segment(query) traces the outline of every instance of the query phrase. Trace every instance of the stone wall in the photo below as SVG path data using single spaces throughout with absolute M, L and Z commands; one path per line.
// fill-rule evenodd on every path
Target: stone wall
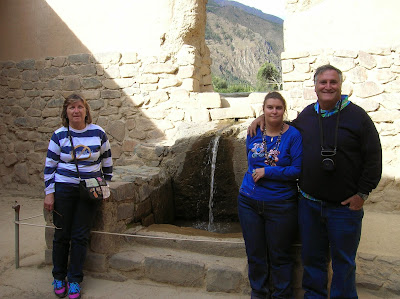
M 253 94 L 248 98 L 248 102 L 237 98 L 223 98 L 217 93 L 207 91 L 212 90 L 209 52 L 202 53 L 193 46 L 184 45 L 176 56 L 141 57 L 136 53 L 121 53 L 79 54 L 35 60 L 30 59 L 17 62 L 11 61 L 0 62 L 0 185 L 4 188 L 15 188 L 15 186 L 41 189 L 43 185 L 43 169 L 48 143 L 53 132 L 61 126 L 60 114 L 65 97 L 73 92 L 79 92 L 87 99 L 90 106 L 94 122 L 105 129 L 110 139 L 115 166 L 138 165 L 158 166 L 166 153 L 165 146 L 173 145 L 178 138 L 190 138 L 191 134 L 198 135 L 214 128 L 216 122 L 227 119 L 251 118 L 259 114 L 264 94 Z
M 400 47 L 378 48 L 365 51 L 339 50 L 325 50 L 305 52 L 282 52 L 282 64 L 284 93 L 289 101 L 290 109 L 300 112 L 305 106 L 316 101 L 313 78 L 314 72 L 318 66 L 329 63 L 343 70 L 344 80 L 342 89 L 344 94 L 350 95 L 350 100 L 365 109 L 375 124 L 380 135 L 383 151 L 383 177 L 378 187 L 372 194 L 368 204 L 373 205 L 379 202 L 378 209 L 400 211 L 400 175 L 398 169 L 400 152 Z
M 53 131 L 61 126 L 60 114 L 65 97 L 73 92 L 79 92 L 87 99 L 92 110 L 94 122 L 101 126 L 106 130 L 111 142 L 113 157 L 116 165 L 144 164 L 143 160 L 154 158 L 144 156 L 145 149 L 136 146 L 140 143 L 145 143 L 154 140 L 166 139 L 175 133 L 180 123 L 186 120 L 199 119 L 210 120 L 207 109 L 200 110 L 192 99 L 198 95 L 194 91 L 211 88 L 211 80 L 209 72 L 210 59 L 203 61 L 194 48 L 187 45 L 180 51 L 176 60 L 169 57 L 140 57 L 135 53 L 78 54 L 65 57 L 49 57 L 45 59 L 0 62 L 0 136 L 1 140 L 0 151 L 0 184 L 6 186 L 14 182 L 21 184 L 37 184 L 42 176 L 43 165 L 48 143 Z M 197 71 L 193 64 L 198 59 L 205 72 Z

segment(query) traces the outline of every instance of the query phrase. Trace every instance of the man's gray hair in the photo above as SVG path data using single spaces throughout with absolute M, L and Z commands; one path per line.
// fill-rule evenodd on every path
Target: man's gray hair
M 329 64 L 325 64 L 327 65 L 323 65 L 317 68 L 314 75 L 314 84 L 318 83 L 317 82 L 318 75 L 328 70 L 333 70 L 337 72 L 339 76 L 341 84 L 343 82 L 342 75 L 342 71 L 335 67 Z

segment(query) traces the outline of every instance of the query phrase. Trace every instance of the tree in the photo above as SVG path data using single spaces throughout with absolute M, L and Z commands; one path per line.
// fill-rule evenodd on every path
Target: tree
M 268 62 L 265 62 L 260 68 L 257 74 L 257 90 L 259 91 L 280 90 L 281 88 L 281 76 L 279 72 L 273 64 Z

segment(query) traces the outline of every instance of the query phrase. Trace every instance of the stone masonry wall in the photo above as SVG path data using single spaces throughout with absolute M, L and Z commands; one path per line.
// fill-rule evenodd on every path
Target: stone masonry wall
M 189 119 L 202 117 L 199 111 L 191 115 L 189 109 L 185 109 L 185 101 L 190 108 L 189 100 L 200 90 L 210 90 L 211 78 L 209 71 L 210 60 L 202 58 L 192 46 L 184 46 L 176 57 L 140 57 L 135 53 L 78 54 L 65 57 L 50 57 L 40 60 L 26 60 L 18 62 L 8 61 L 0 62 L 0 154 L 0 185 L 7 186 L 14 182 L 21 184 L 35 184 L 41 181 L 44 161 L 49 140 L 53 131 L 61 126 L 60 114 L 65 97 L 73 92 L 79 92 L 89 101 L 94 121 L 106 130 L 111 142 L 113 157 L 117 166 L 135 163 L 143 164 L 142 157 L 138 158 L 133 151 L 136 145 L 152 140 L 164 139 L 173 134 L 180 122 Z M 203 65 L 200 72 L 194 66 L 195 61 Z M 208 113 L 204 118 L 209 119 Z
M 400 47 L 392 48 L 377 48 L 364 51 L 334 50 L 324 50 L 296 53 L 286 52 L 282 53 L 282 65 L 284 93 L 289 101 L 290 109 L 299 112 L 307 105 L 316 101 L 313 78 L 314 72 L 318 66 L 329 63 L 342 70 L 344 80 L 342 89 L 344 94 L 350 95 L 350 100 L 365 109 L 375 124 L 380 135 L 383 151 L 383 177 L 378 187 L 367 202 L 372 205 L 379 202 L 379 209 L 393 210 L 400 211 L 400 174 L 398 169 L 400 152 Z

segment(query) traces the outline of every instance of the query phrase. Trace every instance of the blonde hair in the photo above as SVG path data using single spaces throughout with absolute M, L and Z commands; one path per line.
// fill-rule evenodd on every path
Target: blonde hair
M 264 110 L 267 100 L 271 98 L 280 100 L 282 102 L 284 110 L 284 118 L 288 117 L 287 116 L 287 104 L 285 99 L 279 92 L 273 91 L 274 92 L 270 92 L 265 96 L 262 109 Z
M 81 96 L 75 93 L 70 95 L 64 100 L 63 106 L 61 114 L 62 123 L 64 127 L 68 127 L 69 123 L 69 121 L 67 115 L 67 107 L 71 104 L 78 101 L 82 101 L 83 104 L 86 109 L 85 123 L 88 124 L 92 123 L 92 119 L 91 115 L 90 108 L 86 100 Z

